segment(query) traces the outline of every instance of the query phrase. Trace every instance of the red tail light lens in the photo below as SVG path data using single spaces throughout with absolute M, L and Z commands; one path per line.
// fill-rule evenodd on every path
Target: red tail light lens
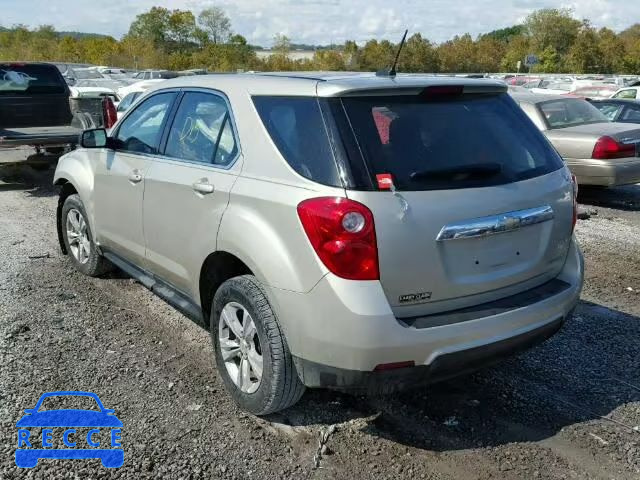
M 302 201 L 297 208 L 298 214 L 304 229 L 317 255 L 328 269 L 337 276 L 347 279 L 356 280 L 379 280 L 378 255 L 373 215 L 367 207 L 355 201 L 338 197 L 321 197 Z
M 117 111 L 115 105 L 110 97 L 104 97 L 102 102 L 104 122 L 104 128 L 110 128 L 116 123 L 117 119 Z
M 598 139 L 592 153 L 592 158 L 597 159 L 611 159 L 633 157 L 635 156 L 635 144 L 624 144 L 620 143 L 608 136 L 603 136 Z

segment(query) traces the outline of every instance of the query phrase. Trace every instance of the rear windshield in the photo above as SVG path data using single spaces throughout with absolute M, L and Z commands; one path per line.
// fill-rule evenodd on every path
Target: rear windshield
M 17 94 L 62 94 L 66 92 L 67 86 L 57 68 L 52 65 L 4 64 L 0 64 L 0 95 Z
M 373 174 L 391 174 L 396 189 L 409 191 L 481 187 L 515 182 L 546 174 L 561 168 L 564 163 L 538 130 L 506 93 L 495 95 L 463 95 L 434 101 L 415 96 L 382 96 L 344 97 L 342 102 L 369 170 Z
M 609 119 L 595 107 L 587 101 L 580 99 L 559 99 L 540 103 L 539 107 L 549 127 L 553 129 L 603 122 L 609 122 Z

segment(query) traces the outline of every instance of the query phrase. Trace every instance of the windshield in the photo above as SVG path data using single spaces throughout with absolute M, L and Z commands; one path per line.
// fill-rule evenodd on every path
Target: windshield
M 100 79 L 104 78 L 100 73 L 96 71 L 86 70 L 75 70 L 74 73 L 75 78 L 80 80 L 85 79 Z
M 538 104 L 538 107 L 542 113 L 549 128 L 555 129 L 588 124 L 611 121 L 597 109 L 587 101 L 580 99 L 571 99 L 567 98 L 548 101 Z
M 463 95 L 430 101 L 417 96 L 374 96 L 343 98 L 343 104 L 369 169 L 374 174 L 391 174 L 397 190 L 428 190 L 479 187 L 509 183 L 549 173 L 562 167 L 562 161 L 527 117 L 506 93 L 497 95 Z
M 57 68 L 53 66 L 42 64 L 4 64 L 0 63 L 0 95 L 5 94 L 61 94 L 66 92 L 67 87 Z

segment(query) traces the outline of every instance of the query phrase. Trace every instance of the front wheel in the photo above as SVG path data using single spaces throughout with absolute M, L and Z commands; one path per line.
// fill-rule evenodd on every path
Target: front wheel
M 304 386 L 298 377 L 288 345 L 261 285 L 254 276 L 246 275 L 233 278 L 223 283 L 216 293 L 213 301 L 210 328 L 218 370 L 226 386 L 236 403 L 243 409 L 256 415 L 264 415 L 288 408 L 297 402 L 304 393 Z
M 66 198 L 62 210 L 60 219 L 63 237 L 66 249 L 75 268 L 82 273 L 89 276 L 98 276 L 103 274 L 110 270 L 111 266 L 109 262 L 103 257 L 99 253 L 95 244 L 84 207 L 79 195 L 75 194 Z

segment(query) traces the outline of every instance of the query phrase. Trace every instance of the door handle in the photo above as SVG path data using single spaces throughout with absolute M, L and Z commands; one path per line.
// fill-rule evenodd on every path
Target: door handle
M 131 183 L 136 184 L 142 181 L 143 177 L 141 173 L 137 170 L 133 170 L 130 174 L 128 178 Z
M 196 182 L 192 185 L 194 191 L 203 195 L 210 194 L 214 192 L 214 187 L 213 185 L 209 183 L 208 179 L 204 178 Z

